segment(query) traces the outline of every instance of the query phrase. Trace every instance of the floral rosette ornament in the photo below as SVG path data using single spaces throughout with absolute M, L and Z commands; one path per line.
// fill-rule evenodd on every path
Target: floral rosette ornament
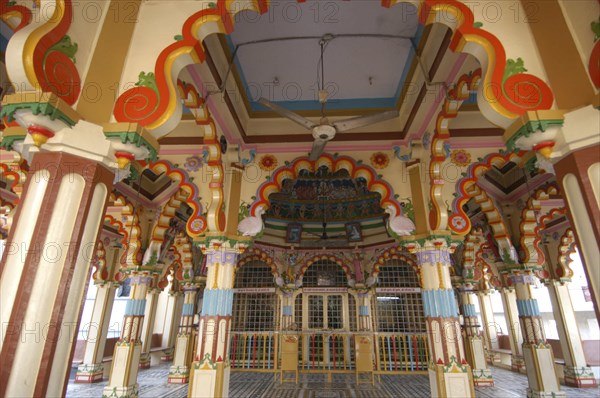
M 463 234 L 467 232 L 468 224 L 464 217 L 458 214 L 452 214 L 449 219 L 449 224 L 451 229 L 455 232 L 461 234 Z
M 203 164 L 203 159 L 196 155 L 186 158 L 186 161 L 184 165 L 185 170 L 189 172 L 195 172 L 202 168 Z
M 259 162 L 259 167 L 264 171 L 271 171 L 275 169 L 277 167 L 278 163 L 277 159 L 272 155 L 268 154 L 263 156 L 262 156 Z
M 371 165 L 376 169 L 383 169 L 387 167 L 389 163 L 389 158 L 387 154 L 380 152 L 375 152 L 370 158 Z
M 459 150 L 453 150 L 451 153 L 451 162 L 460 167 L 464 167 L 468 166 L 471 162 L 471 155 L 466 151 L 462 149 L 457 149 Z

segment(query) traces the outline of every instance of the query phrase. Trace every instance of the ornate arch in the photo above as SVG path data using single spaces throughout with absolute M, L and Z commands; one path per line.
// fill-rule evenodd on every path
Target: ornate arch
M 544 188 L 540 188 L 535 191 L 527 201 L 525 208 L 521 211 L 521 221 L 519 226 L 520 232 L 520 242 L 523 253 L 522 262 L 526 264 L 533 264 L 537 266 L 543 266 L 545 259 L 544 253 L 539 245 L 541 239 L 540 234 L 541 227 L 538 223 L 538 214 L 541 208 L 540 200 L 549 199 L 551 195 L 557 195 L 559 191 L 557 187 L 552 184 Z
M 478 105 L 485 117 L 495 124 L 507 128 L 515 119 L 526 111 L 538 109 L 549 109 L 553 101 L 552 93 L 547 85 L 537 77 L 529 74 L 515 74 L 504 80 L 506 56 L 503 46 L 495 36 L 480 28 L 475 27 L 473 14 L 466 5 L 454 0 L 424 0 L 419 3 L 419 20 L 422 25 L 441 23 L 449 27 L 453 33 L 449 49 L 455 52 L 463 52 L 474 56 L 483 67 L 483 82 L 478 89 Z M 234 15 L 243 10 L 251 10 L 262 14 L 268 11 L 268 2 L 264 0 L 244 1 L 219 0 L 209 4 L 209 8 L 198 11 L 187 19 L 182 28 L 181 39 L 171 44 L 162 51 L 155 62 L 156 91 L 147 87 L 136 87 L 128 90 L 119 97 L 116 104 L 114 114 L 118 121 L 139 123 L 147 128 L 157 138 L 166 134 L 172 130 L 181 117 L 182 106 L 177 97 L 177 77 L 182 69 L 191 63 L 204 63 L 206 56 L 202 41 L 209 35 L 218 33 L 229 34 L 234 30 Z M 382 0 L 381 5 L 388 8 L 397 3 L 393 0 Z M 146 104 L 142 108 L 137 105 Z
M 390 205 L 395 207 L 398 215 L 401 212 L 399 203 L 394 198 L 393 189 L 386 181 L 379 179 L 374 169 L 366 165 L 359 164 L 353 159 L 347 156 L 342 156 L 334 157 L 329 154 L 323 154 L 315 161 L 309 160 L 307 156 L 297 158 L 288 165 L 283 166 L 274 171 L 270 180 L 264 183 L 258 188 L 257 199 L 251 206 L 250 211 L 251 215 L 256 215 L 256 210 L 262 206 L 265 210 L 269 207 L 269 195 L 281 191 L 284 179 L 297 179 L 301 170 L 306 170 L 310 172 L 315 172 L 320 166 L 325 166 L 333 172 L 343 169 L 347 170 L 350 176 L 354 179 L 363 177 L 367 182 L 368 191 L 380 193 L 381 197 L 381 207 L 385 208 Z
M 122 208 L 119 213 L 121 218 L 122 226 L 126 233 L 126 248 L 121 260 L 122 265 L 124 262 L 126 267 L 139 267 L 138 256 L 141 250 L 141 228 L 139 223 L 139 219 L 134 206 L 125 196 L 112 192 L 109 197 L 109 203 L 113 206 Z
M 186 171 L 177 168 L 168 161 L 162 160 L 149 165 L 150 169 L 158 174 L 163 173 L 179 184 L 180 190 L 184 192 L 187 196 L 185 202 L 193 209 L 193 213 L 188 220 L 186 228 L 189 236 L 194 237 L 198 236 L 206 230 L 206 219 L 202 213 L 203 211 L 198 199 L 198 195 L 199 191 L 196 185 L 190 179 Z M 153 240 L 156 232 L 156 234 L 160 234 L 162 227 L 153 231 Z
M 393 247 L 386 250 L 377 257 L 375 258 L 371 275 L 375 279 L 381 271 L 381 266 L 385 266 L 388 261 L 393 259 L 396 260 L 404 261 L 410 265 L 414 270 L 420 279 L 420 270 L 413 256 L 403 251 L 402 247 Z
M 92 260 L 92 266 L 96 269 L 92 274 L 92 278 L 96 281 L 105 281 L 108 277 L 108 271 L 106 267 L 106 251 L 103 243 L 101 239 L 99 239 L 96 246 L 95 254 Z
M 257 248 L 249 249 L 241 256 L 236 265 L 235 270 L 236 273 L 243 266 L 249 263 L 254 261 L 258 261 L 262 262 L 271 269 L 271 271 L 274 277 L 278 277 L 280 276 L 277 265 L 274 259 L 269 254 L 262 250 Z
M 467 234 L 471 229 L 471 221 L 462 208 L 473 196 L 481 207 L 487 218 L 488 222 L 492 228 L 494 237 L 498 243 L 501 253 L 507 250 L 512 259 L 514 255 L 514 249 L 511 242 L 504 222 L 494 202 L 487 196 L 486 192 L 481 190 L 477 184 L 478 179 L 493 166 L 500 167 L 512 161 L 516 163 L 520 162 L 524 153 L 522 151 L 518 153 L 493 153 L 488 155 L 480 162 L 474 163 L 469 166 L 464 177 L 458 181 L 456 185 L 457 197 L 453 200 L 452 207 L 452 214 L 449 218 L 449 228 L 455 233 L 461 235 Z
M 442 192 L 445 181 L 442 172 L 442 168 L 443 164 L 446 159 L 445 146 L 450 137 L 449 126 L 451 120 L 457 117 L 459 109 L 463 101 L 469 98 L 470 93 L 477 91 L 481 78 L 481 69 L 477 69 L 474 73 L 462 75 L 458 80 L 456 87 L 450 90 L 437 117 L 435 133 L 432 139 L 431 146 L 431 159 L 429 168 L 431 177 L 430 196 L 432 203 L 432 208 L 430 214 L 430 227 L 434 230 L 443 230 L 447 229 L 448 223 L 448 211 L 444 203 Z
M 574 233 L 572 229 L 568 228 L 560 238 L 560 244 L 558 248 L 559 253 L 556 271 L 556 275 L 560 278 L 561 281 L 570 281 L 574 274 L 573 270 L 569 267 L 573 260 L 570 257 L 570 255 L 576 252 L 576 243 Z
M 319 261 L 327 261 L 332 262 L 340 266 L 344 271 L 348 280 L 354 279 L 351 267 L 346 263 L 344 258 L 334 255 L 319 254 L 305 260 L 304 263 L 298 271 L 296 279 L 302 279 L 306 271 L 310 266 Z
M 162 208 L 152 232 L 151 241 L 160 246 L 165 237 L 165 233 L 168 229 L 172 218 L 174 217 L 182 202 L 186 202 L 188 197 L 188 196 L 184 190 L 180 189 L 174 194 L 169 199 Z M 149 247 L 153 244 L 151 243 Z

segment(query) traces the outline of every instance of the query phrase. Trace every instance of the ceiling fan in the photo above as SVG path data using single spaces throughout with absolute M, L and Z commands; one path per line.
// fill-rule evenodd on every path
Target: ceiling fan
M 258 102 L 264 106 L 312 131 L 314 142 L 309 157 L 310 160 L 317 160 L 324 150 L 326 144 L 335 137 L 336 133 L 370 125 L 397 117 L 399 113 L 398 110 L 393 110 L 355 117 L 330 123 L 325 113 L 325 108 L 329 93 L 325 88 L 324 69 L 324 49 L 328 42 L 335 38 L 332 34 L 326 34 L 319 42 L 321 50 L 321 56 L 319 61 L 321 69 L 320 89 L 318 94 L 321 105 L 321 117 L 318 124 L 273 102 L 261 97 Z

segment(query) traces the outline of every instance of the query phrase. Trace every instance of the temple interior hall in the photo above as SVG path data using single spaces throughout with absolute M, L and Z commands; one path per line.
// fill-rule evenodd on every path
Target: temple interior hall
M 600 0 L 0 0 L 0 397 L 211 398 L 373 398 L 428 397 L 456 398 L 525 397 L 531 398 L 600 397 Z

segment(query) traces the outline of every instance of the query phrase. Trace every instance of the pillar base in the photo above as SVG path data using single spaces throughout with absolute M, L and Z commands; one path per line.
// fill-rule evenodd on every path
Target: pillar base
M 511 370 L 515 372 L 524 373 L 526 369 L 525 362 L 522 356 L 514 356 L 514 354 L 511 358 Z
M 190 370 L 187 366 L 171 366 L 169 371 L 168 380 L 168 384 L 184 384 L 188 383 Z
M 527 391 L 527 398 L 566 398 L 566 395 L 564 391 L 549 392 L 539 391 L 535 391 L 529 388 L 525 391 Z
M 566 397 L 565 393 L 560 390 L 560 385 L 556 374 L 554 356 L 550 345 L 544 342 L 537 344 L 523 344 L 523 351 L 529 385 L 527 392 L 527 396 L 532 398 L 545 397 Z
M 588 367 L 580 367 L 564 366 L 564 381 L 567 386 L 575 387 L 580 388 L 592 388 L 597 387 L 597 381 L 592 370 Z
M 161 361 L 165 362 L 169 362 L 173 360 L 174 354 L 174 348 L 170 348 L 163 351 L 163 353 L 161 356 Z
M 139 368 L 142 369 L 147 369 L 151 367 L 151 358 L 150 353 L 142 353 L 140 357 L 139 364 Z
M 139 395 L 139 385 L 136 383 L 135 385 L 126 387 L 112 387 L 108 386 L 104 388 L 102 398 L 137 398 Z
M 213 363 L 207 354 L 203 360 L 193 362 L 190 371 L 190 382 L 188 392 L 188 396 L 192 397 L 215 398 L 229 398 L 229 388 L 230 366 L 228 362 L 221 362 Z
M 438 364 L 431 364 L 429 368 L 429 376 L 431 392 L 431 397 L 448 398 L 475 398 L 475 394 L 473 376 L 469 364 L 459 364 L 453 356 L 450 364 L 446 365 Z
M 97 364 L 80 364 L 78 367 L 77 372 L 75 376 L 75 383 L 91 383 L 102 382 L 103 378 L 104 367 L 102 363 Z
M 490 387 L 494 386 L 494 382 L 491 371 L 490 369 L 472 369 L 473 378 L 473 382 L 475 386 L 480 387 Z

